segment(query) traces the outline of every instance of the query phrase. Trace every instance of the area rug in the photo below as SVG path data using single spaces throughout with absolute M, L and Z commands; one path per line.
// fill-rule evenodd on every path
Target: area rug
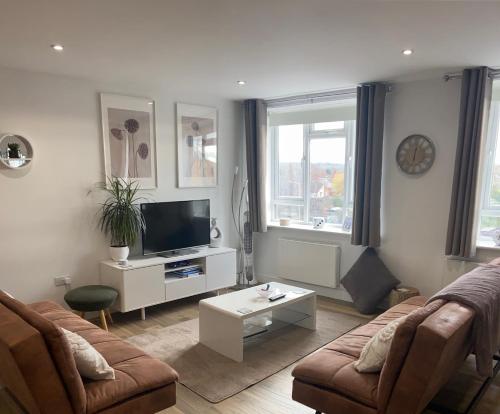
M 318 309 L 317 314 L 317 330 L 313 331 L 292 325 L 253 340 L 245 346 L 244 361 L 240 363 L 235 362 L 198 343 L 198 318 L 164 328 L 158 328 L 146 333 L 128 338 L 127 341 L 153 356 L 169 364 L 180 374 L 179 382 L 210 402 L 216 403 L 234 395 L 276 373 L 338 337 L 358 326 L 364 321 L 360 317 Z

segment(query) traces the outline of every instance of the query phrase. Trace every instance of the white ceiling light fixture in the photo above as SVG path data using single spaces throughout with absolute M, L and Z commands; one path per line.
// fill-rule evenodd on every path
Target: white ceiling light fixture
M 149 105 L 153 105 L 154 102 L 153 101 L 149 101 L 148 103 Z
M 413 50 L 411 49 L 403 49 L 401 53 L 406 56 L 409 56 L 413 54 Z
M 246 85 L 246 81 L 242 80 L 238 80 L 236 83 L 241 86 L 242 86 Z
M 64 50 L 64 46 L 60 44 L 53 44 L 52 43 L 51 48 L 54 50 L 58 52 L 60 52 Z

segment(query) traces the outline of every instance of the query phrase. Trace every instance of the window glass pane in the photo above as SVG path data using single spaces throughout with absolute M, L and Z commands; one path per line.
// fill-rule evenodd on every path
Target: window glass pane
M 480 221 L 480 229 L 478 237 L 479 240 L 488 241 L 493 241 L 493 237 L 494 237 L 497 229 L 500 229 L 500 216 L 494 216 L 486 214 L 481 214 Z
M 492 100 L 490 112 L 490 120 L 486 137 L 487 152 L 485 159 L 485 173 L 483 185 L 483 193 L 478 235 L 477 233 L 477 239 L 481 242 L 486 242 L 487 246 L 497 242 L 498 231 L 500 228 L 500 130 L 499 126 L 500 118 L 500 102 Z
M 284 204 L 275 204 L 274 216 L 277 220 L 281 218 L 288 218 L 293 221 L 302 222 L 304 221 L 304 208 L 302 205 Z
M 279 126 L 278 131 L 278 147 L 279 175 L 278 179 L 279 185 L 278 193 L 280 197 L 291 197 L 302 198 L 304 193 L 303 188 L 303 157 L 304 151 L 303 144 L 303 124 L 299 125 L 293 125 Z
M 350 173 L 348 179 L 350 180 L 347 184 L 348 198 L 346 201 L 346 217 L 351 220 L 347 220 L 348 227 L 349 231 L 351 229 L 353 213 L 354 199 L 354 170 L 355 138 L 355 121 L 350 121 L 351 125 L 352 133 L 352 141 L 350 145 L 350 151 L 347 155 L 348 160 L 347 162 Z
M 288 218 L 293 222 L 312 225 L 313 217 L 324 217 L 328 225 L 342 227 L 349 232 L 353 208 L 353 176 L 355 128 L 355 122 L 352 118 L 354 111 L 345 111 L 345 119 L 341 113 L 335 112 L 330 119 L 313 116 L 307 112 L 308 108 L 300 106 L 294 109 L 288 108 L 286 112 L 277 110 L 275 114 L 281 116 L 269 117 L 272 121 L 270 131 L 271 154 L 274 158 L 271 162 L 270 192 L 273 197 L 269 214 L 272 219 Z M 331 107 L 325 103 L 321 103 L 321 111 Z M 312 104 L 309 110 L 316 111 L 319 107 Z M 294 114 L 292 118 L 282 115 L 287 113 Z M 338 106 L 339 102 L 333 102 L 332 107 Z
M 343 129 L 344 127 L 344 121 L 335 121 L 333 122 L 322 122 L 313 124 L 313 131 L 321 131 L 336 130 Z
M 500 131 L 497 131 L 496 142 L 495 148 L 496 148 L 495 154 L 491 179 L 491 184 L 489 194 L 489 203 L 491 207 L 500 207 Z M 498 123 L 498 120 L 494 121 Z
M 311 223 L 313 217 L 324 217 L 327 223 L 342 225 L 344 218 L 344 200 L 345 162 L 346 138 L 324 138 L 322 139 L 311 139 L 310 144 L 310 174 L 309 187 L 310 197 L 309 220 Z

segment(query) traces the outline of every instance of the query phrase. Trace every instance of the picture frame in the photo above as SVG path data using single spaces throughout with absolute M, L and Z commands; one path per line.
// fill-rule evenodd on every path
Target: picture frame
M 206 106 L 177 103 L 176 108 L 177 140 L 177 152 L 178 188 L 199 187 L 216 187 L 218 182 L 218 113 L 216 108 Z
M 152 189 L 157 188 L 157 163 L 156 142 L 155 107 L 154 101 L 148 98 L 127 96 L 114 94 L 102 93 L 100 95 L 104 159 L 106 177 L 117 177 L 138 182 L 139 188 L 144 189 Z

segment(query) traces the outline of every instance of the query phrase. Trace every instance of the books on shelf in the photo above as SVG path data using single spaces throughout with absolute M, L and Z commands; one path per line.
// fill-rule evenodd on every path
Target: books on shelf
M 172 272 L 169 272 L 169 275 L 181 278 L 183 278 L 191 276 L 199 275 L 203 273 L 201 266 L 196 265 L 191 267 L 177 270 Z

